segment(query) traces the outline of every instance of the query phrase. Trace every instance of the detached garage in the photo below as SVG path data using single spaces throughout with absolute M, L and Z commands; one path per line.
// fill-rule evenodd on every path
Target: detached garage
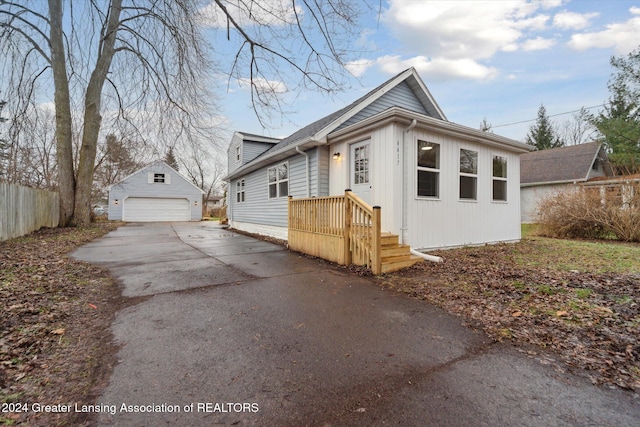
M 109 200 L 108 219 L 113 220 L 120 220 L 130 222 L 187 221 L 200 221 L 202 217 L 202 197 L 204 192 L 194 185 L 163 161 L 158 161 L 146 166 L 109 188 Z

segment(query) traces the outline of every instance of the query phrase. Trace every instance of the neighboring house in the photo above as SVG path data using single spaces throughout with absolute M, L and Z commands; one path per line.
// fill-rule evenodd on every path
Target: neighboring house
M 280 140 L 242 133 L 235 133 L 228 149 L 229 161 L 229 192 L 227 214 L 232 228 L 287 239 L 287 197 L 301 198 L 340 195 L 348 188 L 369 204 L 381 206 L 382 230 L 401 235 L 401 242 L 417 249 L 428 249 L 520 239 L 519 155 L 530 150 L 527 145 L 501 136 L 449 122 L 415 70 L 411 68 L 399 74 L 348 106 L 315 122 Z
M 631 207 L 638 208 L 640 201 L 640 175 L 607 176 L 595 177 L 581 184 L 582 188 L 588 191 L 597 191 L 601 199 L 602 203 L 614 203 L 619 206 L 626 207 Z
M 163 161 L 156 161 L 146 166 L 115 184 L 109 187 L 109 198 L 108 219 L 135 222 L 175 221 L 200 221 L 202 217 L 202 204 L 204 192 Z
M 206 203 L 206 207 L 205 205 L 206 210 L 219 208 L 222 207 L 224 200 L 224 196 L 218 195 L 211 195 L 207 198 Z
M 522 223 L 536 222 L 538 205 L 543 199 L 559 192 L 577 189 L 579 185 L 595 177 L 608 176 L 612 175 L 607 156 L 602 144 L 597 141 L 588 143 L 526 153 L 520 156 L 520 185 L 521 211 Z

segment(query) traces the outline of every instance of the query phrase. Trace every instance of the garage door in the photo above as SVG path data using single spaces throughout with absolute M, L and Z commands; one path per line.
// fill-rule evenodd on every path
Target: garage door
M 173 221 L 187 221 L 191 220 L 190 204 L 188 200 L 183 198 L 127 198 L 124 203 L 123 216 L 123 221 L 136 222 Z

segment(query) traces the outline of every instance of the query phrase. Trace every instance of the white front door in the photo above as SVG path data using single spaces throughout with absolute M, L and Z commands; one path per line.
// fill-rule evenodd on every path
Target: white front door
M 371 206 L 371 187 L 370 180 L 371 176 L 370 165 L 371 167 L 370 156 L 371 152 L 370 147 L 370 140 L 368 140 L 350 145 L 350 188 L 355 194 Z

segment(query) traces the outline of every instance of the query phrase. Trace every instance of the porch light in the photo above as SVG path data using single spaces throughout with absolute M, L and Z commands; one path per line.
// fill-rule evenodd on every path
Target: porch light
M 333 156 L 332 156 L 334 160 L 338 160 L 340 158 L 341 154 L 338 152 L 334 152 Z

